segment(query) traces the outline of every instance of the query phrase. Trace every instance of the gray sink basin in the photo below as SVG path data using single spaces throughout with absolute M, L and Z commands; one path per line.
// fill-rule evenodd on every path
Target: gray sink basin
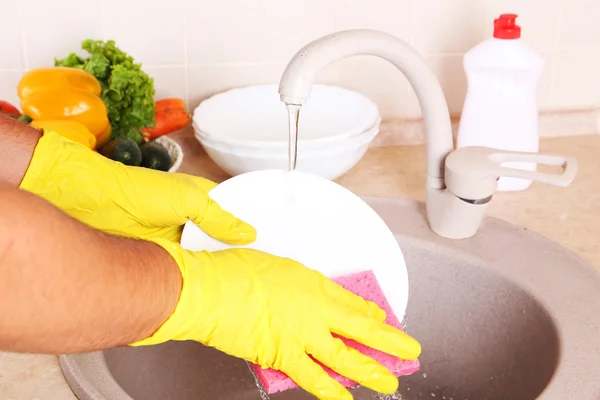
M 409 271 L 411 293 L 405 322 L 407 331 L 421 341 L 423 348 L 420 371 L 410 376 L 400 378 L 399 394 L 387 398 L 401 399 L 494 400 L 566 399 L 589 400 L 600 399 L 600 307 L 600 274 L 576 256 L 539 235 L 494 219 L 487 219 L 478 235 L 471 239 L 458 241 L 441 238 L 430 231 L 424 216 L 424 206 L 420 203 L 396 199 L 368 198 L 368 202 L 383 218 L 396 235 L 404 253 Z M 156 346 L 141 348 L 117 348 L 102 352 L 61 356 L 61 366 L 71 387 L 80 400 L 261 399 L 261 394 L 245 362 L 193 342 L 171 342 Z M 274 400 L 310 399 L 314 398 L 299 389 L 270 396 Z M 354 388 L 354 399 L 378 399 L 385 398 L 365 388 Z

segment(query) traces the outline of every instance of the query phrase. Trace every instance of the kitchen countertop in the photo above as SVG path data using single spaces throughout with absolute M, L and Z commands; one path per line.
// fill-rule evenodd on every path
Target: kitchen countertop
M 600 220 L 597 216 L 600 212 L 600 179 L 597 175 L 600 171 L 600 135 L 587 136 L 547 138 L 541 140 L 540 151 L 544 152 L 568 154 L 577 157 L 579 162 L 578 176 L 569 188 L 560 188 L 534 183 L 527 191 L 512 193 L 497 193 L 489 206 L 487 214 L 524 227 L 541 234 L 571 250 L 600 270 Z M 372 147 L 356 167 L 336 181 L 356 194 L 363 196 L 397 197 L 424 200 L 425 164 L 425 147 L 421 145 L 405 146 Z M 63 377 L 57 360 L 55 356 L 4 353 L 0 352 L 0 400 L 76 400 Z M 194 139 L 188 135 L 178 135 L 177 139 L 184 149 L 185 157 L 180 172 L 196 174 L 220 182 L 228 178 L 208 157 Z

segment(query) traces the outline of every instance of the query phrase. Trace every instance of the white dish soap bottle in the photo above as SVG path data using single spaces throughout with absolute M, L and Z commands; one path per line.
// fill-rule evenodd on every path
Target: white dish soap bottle
M 474 146 L 486 146 L 511 151 L 539 152 L 538 113 L 536 90 L 539 79 L 545 67 L 544 59 L 531 47 L 520 40 L 521 29 L 515 22 L 517 14 L 503 14 L 495 20 L 493 37 L 477 45 L 466 53 L 463 60 L 468 86 L 457 136 L 457 147 Z M 517 191 L 526 189 L 531 185 L 531 181 L 522 179 L 501 177 L 498 182 L 498 191 Z M 535 163 L 508 163 L 504 166 L 529 170 L 535 170 Z

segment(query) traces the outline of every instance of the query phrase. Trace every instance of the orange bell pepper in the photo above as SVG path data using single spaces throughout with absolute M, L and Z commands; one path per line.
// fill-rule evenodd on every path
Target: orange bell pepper
M 110 125 L 105 104 L 100 97 L 101 87 L 97 79 L 88 72 L 74 68 L 60 67 L 44 68 L 30 71 L 21 78 L 17 90 L 21 100 L 21 107 L 24 113 L 36 121 L 55 120 L 75 121 L 82 124 L 96 137 L 98 144 L 106 142 L 106 136 L 110 129 Z

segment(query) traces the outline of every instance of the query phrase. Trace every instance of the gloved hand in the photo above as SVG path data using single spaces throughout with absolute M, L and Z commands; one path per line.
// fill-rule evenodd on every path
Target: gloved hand
M 228 354 L 257 364 L 264 368 L 273 368 L 284 372 L 300 386 L 320 399 L 352 399 L 352 395 L 340 384 L 331 378 L 308 354 L 340 374 L 376 391 L 388 394 L 395 393 L 398 382 L 391 372 L 370 358 L 344 344 L 330 333 L 350 338 L 374 348 L 405 359 L 415 360 L 422 352 L 419 343 L 406 334 L 384 323 L 386 315 L 378 306 L 359 297 L 317 272 L 289 259 L 280 258 L 257 250 L 236 248 L 213 252 L 194 252 L 186 250 L 177 244 L 159 238 L 152 240 L 168 251 L 178 264 L 183 278 L 183 289 L 174 312 L 151 337 L 131 345 L 135 346 L 156 344 L 171 340 L 193 340 L 218 349 Z
M 36 146 L 32 160 L 20 187 L 44 198 L 73 217 L 97 229 L 113 234 L 139 238 L 160 237 L 179 243 L 183 226 L 188 220 L 192 220 L 205 232 L 216 239 L 232 244 L 248 244 L 256 239 L 256 230 L 224 210 L 206 194 L 217 184 L 206 179 L 184 174 L 170 173 L 139 167 L 126 166 L 101 155 L 52 131 L 45 131 Z

